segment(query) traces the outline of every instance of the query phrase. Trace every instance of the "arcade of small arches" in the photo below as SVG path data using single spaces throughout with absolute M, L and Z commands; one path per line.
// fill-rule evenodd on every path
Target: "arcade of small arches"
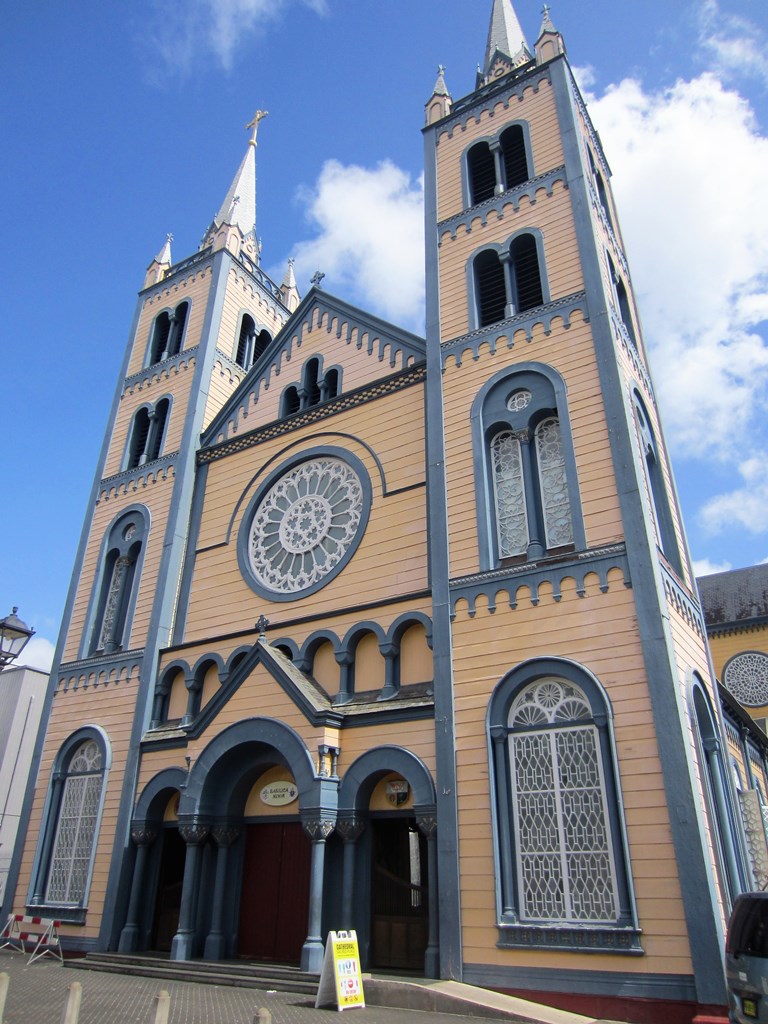
M 327 629 L 315 631 L 300 646 L 288 638 L 277 639 L 269 645 L 289 659 L 298 670 L 312 677 L 328 694 L 335 704 L 346 704 L 358 698 L 385 700 L 396 697 L 405 686 L 431 685 L 433 676 L 431 647 L 432 627 L 430 618 L 419 611 L 400 614 L 387 630 L 371 620 L 357 623 L 342 637 Z M 161 668 L 156 687 L 151 727 L 156 729 L 168 723 L 177 723 L 183 727 L 189 726 L 221 688 L 238 680 L 238 668 L 242 671 L 252 646 L 244 645 L 233 651 L 226 660 L 217 653 L 204 653 L 192 663 L 178 656 Z
M 164 950 L 179 961 L 199 956 L 215 960 L 239 956 L 300 964 L 303 970 L 320 971 L 323 954 L 323 937 L 328 928 L 357 930 L 363 965 L 423 970 L 427 976 L 438 976 L 436 823 L 435 789 L 430 771 L 416 755 L 398 746 L 379 746 L 360 755 L 338 776 L 338 749 L 321 745 L 316 762 L 300 737 L 288 726 L 273 719 L 251 718 L 233 725 L 213 739 L 187 770 L 168 768 L 151 779 L 141 792 L 134 811 L 131 834 L 134 859 L 126 865 L 127 912 L 118 943 L 123 953 L 143 949 Z

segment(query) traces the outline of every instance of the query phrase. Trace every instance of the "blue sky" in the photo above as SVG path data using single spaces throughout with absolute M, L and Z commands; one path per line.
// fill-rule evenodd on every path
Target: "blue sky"
M 319 267 L 328 290 L 413 330 L 422 330 L 421 185 L 423 108 L 441 63 L 454 98 L 470 92 L 485 48 L 490 0 L 203 0 L 39 3 L 2 6 L 2 202 L 7 235 L 2 249 L 0 414 L 4 448 L 4 499 L 0 513 L 0 615 L 12 607 L 39 632 L 25 660 L 44 666 L 58 629 L 100 443 L 144 270 L 172 231 L 174 260 L 192 254 L 223 198 L 248 143 L 245 125 L 258 107 L 270 113 L 260 126 L 258 156 L 258 231 L 263 241 L 263 266 L 281 279 L 288 256 L 295 255 L 300 290 Z M 693 556 L 702 570 L 744 566 L 768 559 L 768 7 L 764 0 L 689 0 L 674 5 L 656 0 L 562 0 L 551 5 L 607 153 Z M 539 31 L 541 4 L 518 0 L 515 6 L 530 44 Z

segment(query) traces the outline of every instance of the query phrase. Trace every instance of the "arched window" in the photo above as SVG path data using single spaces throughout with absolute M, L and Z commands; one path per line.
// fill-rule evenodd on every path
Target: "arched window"
M 609 929 L 626 929 L 633 924 L 626 858 L 621 829 L 619 795 L 610 734 L 610 712 L 599 684 L 579 667 L 556 658 L 529 662 L 509 673 L 494 691 L 489 711 L 499 884 L 501 945 L 526 944 L 525 930 L 552 927 L 551 943 L 588 948 L 595 942 L 593 929 L 600 929 L 600 945 L 610 946 Z
M 466 152 L 466 166 L 469 204 L 473 205 L 484 202 L 492 197 L 527 181 L 531 176 L 524 127 L 520 124 L 513 124 L 506 127 L 496 139 L 478 141 Z
M 290 385 L 283 392 L 281 398 L 281 407 L 280 416 L 287 416 L 300 411 L 301 404 L 297 387 L 294 385 Z
M 467 154 L 467 165 L 469 177 L 470 201 L 472 206 L 492 197 L 496 190 L 496 169 L 494 156 L 487 142 L 482 141 L 471 147 Z
M 311 408 L 338 396 L 340 392 L 341 372 L 339 367 L 332 367 L 323 372 L 322 357 L 312 356 L 305 363 L 302 369 L 300 384 L 292 384 L 285 388 L 281 396 L 280 407 L 280 416 L 287 416 L 299 411 Z
M 304 407 L 312 407 L 320 403 L 319 366 L 319 361 L 315 358 L 311 358 L 305 363 L 303 374 L 303 382 L 305 397 Z
M 522 233 L 513 239 L 508 250 L 499 253 L 494 249 L 483 250 L 474 257 L 473 266 L 477 327 L 483 327 L 540 305 L 545 301 L 543 281 L 536 237 L 529 233 Z
M 334 368 L 325 372 L 324 379 L 324 383 L 322 400 L 328 400 L 336 397 L 339 393 L 339 370 Z
M 634 399 L 635 420 L 641 452 L 642 466 L 650 503 L 651 518 L 659 547 L 678 574 L 682 574 L 682 565 L 666 483 L 655 437 L 651 427 L 647 413 L 639 395 L 635 392 Z
M 149 364 L 152 365 L 178 354 L 181 349 L 188 313 L 189 304 L 185 301 L 181 303 L 172 311 L 164 311 L 158 315 L 154 322 L 151 336 Z
M 117 520 L 109 532 L 102 557 L 101 570 L 97 579 L 97 597 L 92 618 L 91 637 L 87 653 L 112 653 L 128 646 L 133 606 L 136 594 L 137 568 L 145 541 L 146 525 L 143 514 L 137 510 L 128 513 Z
M 614 296 L 615 306 L 618 310 L 619 316 L 626 330 L 629 339 L 633 347 L 637 348 L 637 341 L 629 298 L 623 281 L 617 272 L 612 259 L 608 254 L 608 264 Z
M 159 458 L 163 444 L 170 406 L 170 398 L 162 398 L 154 407 L 142 406 L 135 414 L 131 429 L 125 466 L 126 470 L 136 468 Z
M 504 185 L 507 190 L 526 181 L 530 178 L 523 128 L 518 124 L 510 126 L 501 133 L 500 140 L 503 159 L 504 175 Z
M 61 749 L 55 761 L 46 819 L 41 832 L 40 846 L 31 904 L 70 908 L 82 908 L 87 898 L 93 854 L 97 835 L 108 754 L 104 739 L 96 729 L 88 728 L 75 733 Z
M 263 329 L 259 332 L 253 319 L 249 314 L 244 314 L 242 318 L 239 336 L 235 354 L 235 360 L 238 365 L 247 370 L 253 365 L 265 350 L 271 339 L 269 332 Z

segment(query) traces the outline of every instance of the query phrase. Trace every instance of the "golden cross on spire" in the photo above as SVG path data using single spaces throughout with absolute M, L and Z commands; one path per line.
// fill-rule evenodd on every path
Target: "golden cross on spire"
M 257 145 L 256 141 L 259 122 L 265 117 L 268 116 L 268 111 L 261 110 L 257 110 L 252 120 L 246 125 L 246 129 L 253 129 L 253 134 L 249 144 L 255 146 Z

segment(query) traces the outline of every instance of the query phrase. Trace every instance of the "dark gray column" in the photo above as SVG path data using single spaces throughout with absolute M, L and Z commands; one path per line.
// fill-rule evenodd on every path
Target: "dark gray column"
M 232 825 L 222 825 L 213 827 L 211 833 L 217 845 L 216 867 L 212 910 L 211 929 L 206 939 L 203 956 L 207 960 L 222 960 L 226 957 L 225 941 L 223 931 L 224 897 L 230 848 L 240 835 L 239 827 Z
M 501 839 L 499 843 L 501 858 L 501 894 L 502 912 L 507 920 L 516 921 L 517 915 L 513 893 L 514 866 L 512 860 L 510 842 L 504 838 L 512 835 L 512 830 L 509 809 L 509 801 L 505 799 L 497 800 L 498 812 L 497 830 Z M 497 792 L 507 793 L 510 785 L 506 780 L 507 768 L 505 749 L 508 734 L 505 727 L 495 726 L 491 731 Z
M 118 951 L 125 953 L 135 952 L 137 945 L 142 904 L 145 895 L 144 890 L 144 880 L 148 851 L 157 838 L 157 830 L 144 826 L 135 826 L 131 832 L 131 838 L 137 849 L 130 894 L 128 914 L 120 936 Z
M 365 827 L 365 822 L 357 818 L 351 818 L 338 821 L 335 828 L 343 840 L 342 908 L 341 913 L 341 929 L 346 930 L 354 930 L 353 906 L 355 861 L 357 851 L 356 844 Z
M 419 815 L 416 819 L 417 826 L 427 841 L 428 865 L 428 908 L 429 922 L 427 947 L 425 952 L 424 973 L 427 978 L 440 978 L 439 965 L 438 907 L 439 891 L 437 881 L 437 850 L 436 846 L 437 820 L 435 815 Z
M 325 842 L 334 829 L 334 821 L 317 819 L 303 822 L 304 828 L 312 843 L 309 908 L 308 921 L 308 935 L 302 948 L 300 966 L 303 971 L 319 974 L 322 967 L 324 948 L 322 936 L 322 905 L 323 901 Z
M 539 486 L 534 467 L 531 450 L 531 436 L 527 429 L 516 434 L 520 442 L 525 499 L 527 511 L 529 539 L 527 551 L 527 559 L 532 560 L 542 557 L 544 553 L 544 548 L 539 536 L 539 502 L 533 499 L 533 496 L 539 493 Z
M 201 824 L 181 824 L 178 831 L 186 844 L 186 854 L 178 930 L 173 939 L 170 956 L 171 960 L 188 960 L 192 957 L 195 934 L 195 921 L 200 877 L 201 847 L 209 833 L 209 826 Z

